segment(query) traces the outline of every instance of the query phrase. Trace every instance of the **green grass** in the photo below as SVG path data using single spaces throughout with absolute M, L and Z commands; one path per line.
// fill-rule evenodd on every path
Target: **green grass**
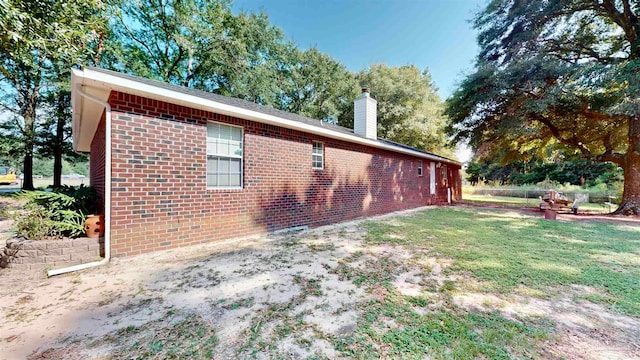
M 526 290 L 541 294 L 573 284 L 591 286 L 597 289 L 599 294 L 584 297 L 591 301 L 604 304 L 616 312 L 640 317 L 640 227 L 599 223 L 575 223 L 548 221 L 503 211 L 439 208 L 422 212 L 412 217 L 400 218 L 401 226 L 394 226 L 387 223 L 367 223 L 369 243 L 402 243 L 430 250 L 453 260 L 452 271 L 467 272 L 479 280 L 485 292 L 509 293 Z
M 571 285 L 586 285 L 596 288 L 597 292 L 573 295 L 574 300 L 600 303 L 616 312 L 640 317 L 640 227 L 595 223 L 568 223 L 548 221 L 503 210 L 474 210 L 450 208 L 435 208 L 389 222 L 368 222 L 363 225 L 367 230 L 366 242 L 371 245 L 390 244 L 428 253 L 437 258 L 449 258 L 453 262 L 444 274 L 455 275 L 456 281 L 446 280 L 428 295 L 411 297 L 400 294 L 391 283 L 397 275 L 408 270 L 406 262 L 389 257 L 361 258 L 362 254 L 347 259 L 332 271 L 340 277 L 366 289 L 375 299 L 356 304 L 360 315 L 355 333 L 330 338 L 335 348 L 344 356 L 365 359 L 388 358 L 421 359 L 426 355 L 433 359 L 457 359 L 484 358 L 489 359 L 544 358 L 545 341 L 554 335 L 555 323 L 544 317 L 505 318 L 499 311 L 485 311 L 462 308 L 453 301 L 455 295 L 466 292 L 464 279 L 472 279 L 473 291 L 543 297 L 572 290 Z
M 356 308 L 360 314 L 356 331 L 350 334 L 330 337 L 333 346 L 343 357 L 365 359 L 391 358 L 414 359 L 424 359 L 426 354 L 430 359 L 460 359 L 483 358 L 492 359 L 535 358 L 539 343 L 548 338 L 552 330 L 552 324 L 542 321 L 517 321 L 505 318 L 497 312 L 468 311 L 453 304 L 452 295 L 456 290 L 455 282 L 447 281 L 437 290 L 436 297 L 404 296 L 397 292 L 391 282 L 395 276 L 408 270 L 405 263 L 386 257 L 381 257 L 374 260 L 370 259 L 356 267 L 347 261 L 338 266 L 335 271 L 343 280 L 349 280 L 374 295 L 374 300 L 358 303 Z M 379 240 L 384 239 L 381 225 L 369 222 L 370 234 Z M 391 320 L 396 326 L 388 327 L 384 324 Z M 428 307 L 437 302 L 435 309 Z
M 527 199 L 519 197 L 498 196 L 471 194 L 463 194 L 463 200 L 476 203 L 495 203 L 504 205 L 525 206 L 529 206 L 533 208 L 538 208 L 540 202 L 539 198 L 531 198 Z M 613 204 L 610 209 L 608 205 L 593 203 L 580 203 L 578 207 L 580 211 L 608 213 L 617 209 L 617 205 Z
M 495 312 L 469 312 L 446 302 L 435 311 L 429 311 L 422 315 L 415 311 L 417 307 L 424 306 L 415 303 L 414 298 L 391 293 L 379 301 L 372 301 L 360 304 L 358 309 L 363 313 L 355 333 L 344 336 L 335 337 L 331 340 L 335 348 L 344 356 L 352 358 L 369 359 L 387 358 L 422 359 L 427 355 L 432 359 L 462 359 L 481 358 L 492 359 L 535 358 L 538 343 L 549 338 L 552 326 L 544 321 L 532 322 L 520 322 L 508 319 Z M 388 329 L 381 326 L 383 319 L 392 319 L 398 326 Z
M 175 312 L 167 313 L 167 318 L 153 321 L 138 327 L 130 325 L 104 337 L 98 344 L 104 342 L 118 344 L 112 352 L 110 358 L 117 359 L 176 359 L 213 358 L 218 341 L 213 326 L 195 314 L 189 314 L 183 318 L 175 318 Z

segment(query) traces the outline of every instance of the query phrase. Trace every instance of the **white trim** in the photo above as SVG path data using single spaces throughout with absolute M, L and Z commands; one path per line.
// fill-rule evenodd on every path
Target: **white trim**
M 94 87 L 122 92 L 195 108 L 263 123 L 296 130 L 354 143 L 428 159 L 455 164 L 461 166 L 460 162 L 455 161 L 409 149 L 391 145 L 375 140 L 363 138 L 352 134 L 348 134 L 325 128 L 315 126 L 235 106 L 224 104 L 208 99 L 143 83 L 86 68 L 82 70 L 74 70 L 74 75 L 85 79 L 85 85 L 91 82 Z
M 211 156 L 221 158 L 236 159 L 240 159 L 240 186 L 212 186 L 206 185 L 206 190 L 242 190 L 244 187 L 243 179 L 244 181 L 244 149 L 245 145 L 244 136 L 244 127 L 242 126 L 225 123 L 214 121 L 207 121 L 207 125 L 210 123 L 225 126 L 239 128 L 241 131 L 241 138 L 242 152 L 241 156 L 231 155 L 227 155 L 211 154 Z M 209 156 L 208 149 L 206 149 L 207 143 L 205 147 L 207 165 L 205 168 L 207 178 L 209 174 L 208 171 L 208 166 Z M 208 126 L 207 129 L 207 134 L 206 138 L 208 143 Z M 208 182 L 208 179 L 205 180 Z
M 112 171 L 111 167 L 112 163 L 111 158 L 112 153 L 111 124 L 111 106 L 107 103 L 91 95 L 84 92 L 79 83 L 76 83 L 73 88 L 72 97 L 72 103 L 75 103 L 73 95 L 77 92 L 79 95 L 92 101 L 104 106 L 105 120 L 105 171 L 104 178 L 105 186 L 105 201 L 104 205 L 105 217 L 104 248 L 105 256 L 102 260 L 72 266 L 64 268 L 51 270 L 46 273 L 49 277 L 66 273 L 85 269 L 97 266 L 103 265 L 109 262 L 111 257 L 110 246 L 111 218 L 111 177 Z
M 319 141 L 315 140 L 312 140 L 312 169 L 317 171 L 324 170 L 325 158 L 325 146 L 324 142 Z M 315 167 L 313 164 L 313 156 L 317 154 L 315 154 L 313 153 L 313 149 L 316 142 L 317 143 L 321 144 L 322 148 L 322 163 L 321 167 Z
M 423 177 L 424 173 L 423 164 L 422 160 L 418 160 L 418 175 L 419 177 Z

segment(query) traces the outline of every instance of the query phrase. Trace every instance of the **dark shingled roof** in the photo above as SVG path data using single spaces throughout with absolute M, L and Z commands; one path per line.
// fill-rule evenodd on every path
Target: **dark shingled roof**
M 261 105 L 242 99 L 224 96 L 204 91 L 171 84 L 164 82 L 131 75 L 118 72 L 95 67 L 86 67 L 87 69 L 98 72 L 145 84 L 168 90 L 182 93 L 217 102 L 223 104 L 257 112 L 264 114 L 278 117 L 284 119 L 324 128 L 343 133 L 365 138 L 365 137 L 355 134 L 353 130 L 348 128 L 332 124 L 300 115 L 276 109 L 272 107 Z M 457 161 L 428 152 L 405 145 L 381 138 L 377 138 L 379 142 L 405 149 L 411 150 L 436 157 L 440 158 L 444 161 Z

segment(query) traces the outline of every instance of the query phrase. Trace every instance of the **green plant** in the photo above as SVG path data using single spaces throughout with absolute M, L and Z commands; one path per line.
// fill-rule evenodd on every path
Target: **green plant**
M 85 214 L 95 214 L 97 209 L 96 208 L 98 197 L 95 187 L 82 185 L 78 186 L 74 186 L 64 185 L 56 187 L 52 187 L 52 193 L 66 195 L 74 199 L 73 204 L 74 209 L 78 210 Z
M 27 239 L 43 239 L 49 236 L 52 230 L 48 223 L 48 215 L 42 207 L 31 204 L 32 205 L 25 205 L 22 212 L 15 212 L 12 216 L 14 220 L 13 226 L 17 234 Z
M 14 226 L 17 234 L 27 239 L 34 240 L 49 238 L 74 237 L 82 236 L 84 229 L 84 223 L 87 213 L 94 212 L 97 197 L 94 188 L 81 186 L 77 188 L 66 186 L 57 188 L 52 191 L 35 191 L 23 192 L 19 196 L 27 201 L 21 212 L 17 211 L 13 214 Z

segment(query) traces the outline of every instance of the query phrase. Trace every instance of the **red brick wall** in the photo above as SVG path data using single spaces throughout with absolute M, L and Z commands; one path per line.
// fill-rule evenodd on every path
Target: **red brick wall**
M 451 188 L 451 198 L 452 202 L 462 200 L 461 183 L 461 179 L 460 174 L 461 168 L 458 166 L 450 164 L 441 164 L 440 167 L 436 167 L 436 196 L 435 203 L 446 203 L 448 200 L 448 193 L 447 189 Z M 444 174 L 446 167 L 446 181 Z
M 91 144 L 90 153 L 90 183 L 96 190 L 99 196 L 99 200 L 97 208 L 99 213 L 104 214 L 105 184 L 105 145 L 106 135 L 105 120 L 104 113 L 99 124 Z
M 417 176 L 417 158 L 286 129 L 120 93 L 112 93 L 110 100 L 113 112 L 112 145 L 112 251 L 115 256 L 123 256 L 253 234 L 302 225 L 314 226 L 430 204 L 428 161 L 424 160 L 424 177 Z M 206 189 L 206 124 L 208 120 L 243 126 L 244 132 L 244 188 L 239 190 Z M 312 140 L 323 141 L 325 148 L 325 169 L 320 171 L 311 169 Z

